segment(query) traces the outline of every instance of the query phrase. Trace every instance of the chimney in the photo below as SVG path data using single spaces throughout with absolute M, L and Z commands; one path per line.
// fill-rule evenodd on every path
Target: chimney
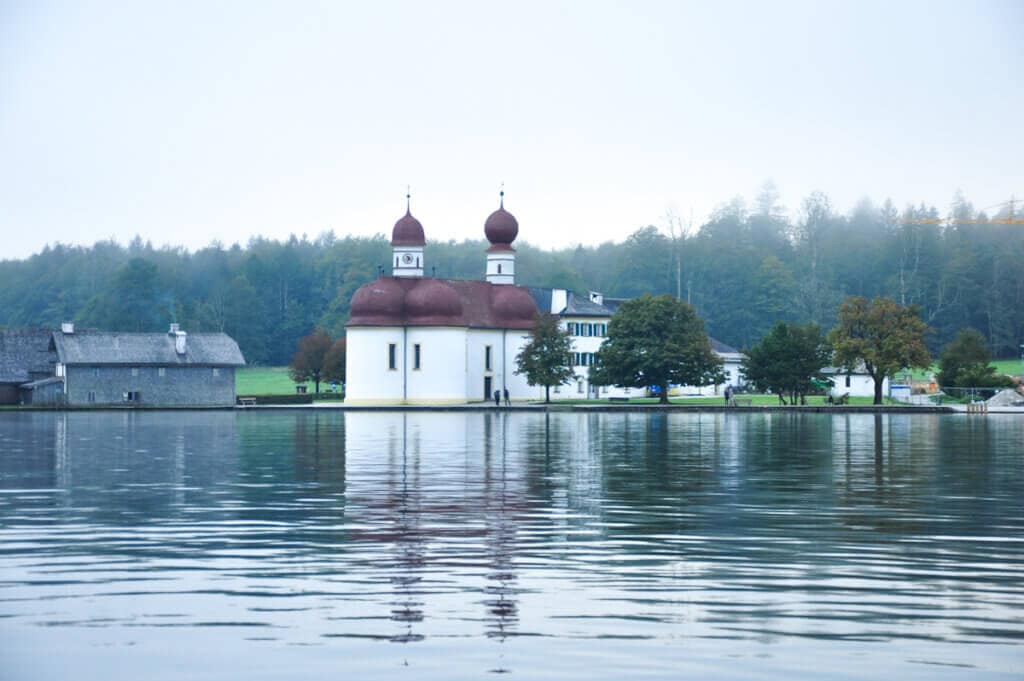
M 590 301 L 594 303 L 599 305 L 603 305 L 603 294 L 599 292 L 591 291 L 590 290 L 589 295 Z
M 61 331 L 63 334 L 70 335 L 74 333 L 74 323 L 69 321 L 61 322 Z
M 174 335 L 175 341 L 175 352 L 180 355 L 185 355 L 187 350 L 187 334 L 183 331 L 175 331 Z
M 171 323 L 170 326 L 169 331 L 169 335 L 176 335 L 179 331 L 179 324 L 177 323 Z

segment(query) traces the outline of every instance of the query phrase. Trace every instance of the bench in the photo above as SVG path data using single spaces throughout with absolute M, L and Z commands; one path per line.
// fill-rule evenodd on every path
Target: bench
M 629 401 L 630 397 L 616 396 L 612 396 L 608 398 L 609 402 L 620 402 L 624 403 Z
M 243 407 L 251 407 L 256 406 L 257 402 L 256 397 L 239 397 L 238 400 L 239 405 Z
M 748 407 L 752 406 L 753 398 L 732 398 L 729 404 L 733 407 L 737 407 L 741 406 Z

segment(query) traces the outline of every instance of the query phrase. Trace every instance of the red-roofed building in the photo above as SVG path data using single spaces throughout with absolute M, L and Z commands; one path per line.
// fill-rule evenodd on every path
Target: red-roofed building
M 503 195 L 500 207 L 485 221 L 485 233 L 489 241 L 484 280 L 461 280 L 424 277 L 424 231 L 421 223 L 408 211 L 395 225 L 392 234 L 392 273 L 360 287 L 353 296 L 347 329 L 346 404 L 451 404 L 494 399 L 494 392 L 508 390 L 512 399 L 534 399 L 539 389 L 529 387 L 524 376 L 515 375 L 515 358 L 528 339 L 538 307 L 529 289 L 515 285 L 515 249 L 511 246 L 519 231 L 516 219 L 503 208 Z

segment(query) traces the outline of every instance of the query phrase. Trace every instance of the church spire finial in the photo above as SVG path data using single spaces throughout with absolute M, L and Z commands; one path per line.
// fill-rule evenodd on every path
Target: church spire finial
M 504 183 L 502 180 L 499 194 L 500 196 L 500 208 L 504 209 L 503 208 L 504 187 Z
M 407 200 L 407 215 L 411 215 L 411 190 L 409 185 L 407 185 L 407 192 L 406 196 Z

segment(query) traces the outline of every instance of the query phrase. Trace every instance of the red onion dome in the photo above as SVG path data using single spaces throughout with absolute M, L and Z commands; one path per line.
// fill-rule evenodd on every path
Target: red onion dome
M 492 297 L 492 307 L 495 313 L 504 322 L 528 322 L 532 323 L 538 311 L 535 300 L 526 289 L 515 286 L 500 286 L 494 286 Z
M 382 277 L 372 282 L 361 286 L 353 296 L 350 308 L 350 324 L 385 324 L 392 323 L 401 324 L 404 308 L 405 291 L 398 281 L 392 277 Z
M 505 210 L 503 206 L 503 191 L 500 208 L 488 217 L 485 223 L 485 235 L 492 246 L 500 246 L 509 247 L 518 235 L 518 223 L 514 216 Z
M 405 300 L 407 313 L 411 322 L 440 324 L 445 322 L 452 323 L 457 322 L 461 319 L 463 308 L 459 295 L 452 287 L 439 280 L 430 278 L 418 281 Z
M 420 222 L 412 216 L 407 208 L 407 213 L 395 223 L 392 234 L 391 242 L 392 246 L 425 246 L 425 237 L 423 228 Z

